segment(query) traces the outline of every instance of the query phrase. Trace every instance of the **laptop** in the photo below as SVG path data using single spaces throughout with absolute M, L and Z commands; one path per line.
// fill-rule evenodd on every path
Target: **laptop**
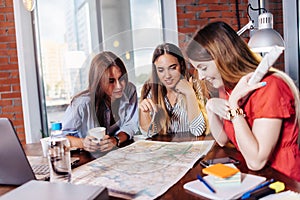
M 0 184 L 11 185 L 20 185 L 31 180 L 46 180 L 49 176 L 49 167 L 47 163 L 43 163 L 39 166 L 36 160 L 37 159 L 29 158 L 35 162 L 34 167 L 38 169 L 42 169 L 40 174 L 35 174 L 33 169 L 26 155 L 20 142 L 16 132 L 11 122 L 8 118 L 0 118 L 0 158 L 1 162 L 0 167 Z M 48 172 L 46 171 L 48 166 Z

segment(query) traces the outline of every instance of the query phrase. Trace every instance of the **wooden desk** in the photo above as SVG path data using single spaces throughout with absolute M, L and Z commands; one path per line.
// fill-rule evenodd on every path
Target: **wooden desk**
M 229 145 L 225 147 L 221 148 L 219 145 L 215 144 L 211 151 L 206 155 L 205 159 L 210 159 L 228 156 L 235 158 L 241 162 L 237 166 L 241 172 L 263 176 L 269 179 L 273 177 L 276 181 L 280 181 L 285 182 L 286 190 L 290 190 L 300 192 L 300 182 L 292 180 L 279 172 L 275 170 L 270 167 L 266 167 L 259 171 L 252 171 L 248 169 L 244 160 L 240 152 L 237 151 L 233 146 Z M 199 161 L 197 161 L 192 169 L 178 182 L 169 189 L 166 193 L 162 195 L 159 199 L 163 200 L 180 199 L 187 199 L 191 200 L 208 199 L 201 196 L 195 194 L 183 189 L 183 185 L 188 182 L 196 179 L 196 175 L 199 174 L 203 175 L 202 171 L 203 167 L 199 163 Z M 182 138 L 170 137 L 160 137 L 155 138 L 152 140 L 167 141 L 182 141 Z M 209 140 L 213 138 L 209 136 L 204 137 L 198 137 L 198 140 Z M 183 140 L 195 140 L 195 137 L 189 137 Z
M 240 172 L 258 175 L 284 182 L 286 186 L 286 190 L 290 190 L 300 192 L 300 182 L 295 181 L 290 179 L 284 175 L 269 167 L 265 167 L 265 168 L 259 171 L 252 171 L 247 168 L 244 160 L 241 154 L 233 147 L 229 145 L 223 148 L 222 148 L 217 145 L 216 144 L 204 159 L 209 159 L 227 156 L 230 156 L 240 160 L 240 164 L 236 166 L 242 171 Z M 199 161 L 197 161 L 194 166 L 181 180 L 171 187 L 168 191 L 158 198 L 162 200 L 185 199 L 193 200 L 206 199 L 206 198 L 200 196 L 190 192 L 183 189 L 183 185 L 188 182 L 196 179 L 196 174 L 202 174 L 202 167 L 199 163 Z M 203 140 L 213 139 L 209 136 L 204 137 L 200 137 L 188 136 L 190 137 L 159 136 L 151 139 L 153 140 L 160 141 L 172 141 L 176 142 L 180 141 Z M 27 155 L 35 156 L 42 155 L 42 150 L 40 144 L 28 144 L 24 146 L 24 148 Z M 72 156 L 76 156 L 80 157 L 80 161 L 77 165 L 82 165 L 94 159 L 88 152 L 82 151 L 76 151 L 72 152 Z M 15 188 L 14 186 L 0 186 L 0 195 L 5 193 Z M 109 199 L 117 199 L 119 198 L 112 197 Z

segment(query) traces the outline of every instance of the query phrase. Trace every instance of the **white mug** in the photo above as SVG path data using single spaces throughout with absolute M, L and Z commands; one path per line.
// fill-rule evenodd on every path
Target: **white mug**
M 104 127 L 96 127 L 94 128 L 93 128 L 88 131 L 88 135 L 92 136 L 96 138 L 100 141 L 105 135 L 106 133 L 106 128 Z

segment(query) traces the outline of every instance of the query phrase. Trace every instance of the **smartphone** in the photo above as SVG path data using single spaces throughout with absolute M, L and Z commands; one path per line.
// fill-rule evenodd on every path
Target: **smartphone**
M 202 167 L 207 167 L 213 164 L 221 163 L 224 164 L 232 163 L 233 164 L 239 164 L 239 160 L 237 160 L 231 157 L 224 157 L 220 158 L 217 158 L 208 160 L 204 160 L 200 161 L 200 165 L 204 166 Z
M 80 160 L 80 158 L 78 157 L 71 157 L 71 168 L 76 167 L 78 163 Z

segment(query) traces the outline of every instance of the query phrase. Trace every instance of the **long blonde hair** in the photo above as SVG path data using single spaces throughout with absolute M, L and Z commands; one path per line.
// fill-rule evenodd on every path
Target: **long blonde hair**
M 287 83 L 293 94 L 294 98 L 294 102 L 295 106 L 296 115 L 295 119 L 297 123 L 298 121 L 298 127 L 300 124 L 300 103 L 299 90 L 296 85 L 295 85 L 293 80 L 285 73 L 277 69 L 273 68 L 272 68 L 268 71 L 273 72 L 274 72 L 274 75 L 281 78 L 282 79 Z M 300 130 L 299 128 L 298 139 L 298 144 L 300 150 Z

